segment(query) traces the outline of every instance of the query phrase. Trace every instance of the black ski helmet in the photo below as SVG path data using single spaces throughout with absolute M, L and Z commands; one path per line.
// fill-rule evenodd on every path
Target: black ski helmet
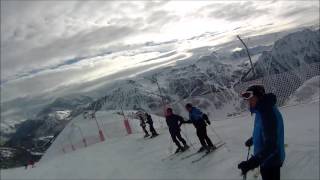
M 192 108 L 193 107 L 191 103 L 187 103 L 185 106 L 185 108 Z
M 263 97 L 265 94 L 265 87 L 264 89 L 263 85 L 252 85 L 248 87 L 246 91 L 252 91 L 254 96 L 257 96 L 259 98 Z

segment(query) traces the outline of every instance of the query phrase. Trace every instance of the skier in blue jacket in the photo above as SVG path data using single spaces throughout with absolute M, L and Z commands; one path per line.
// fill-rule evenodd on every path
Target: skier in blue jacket
M 200 142 L 202 146 L 198 151 L 199 152 L 201 152 L 205 150 L 210 151 L 216 149 L 216 147 L 215 147 L 210 139 L 207 134 L 206 126 L 211 124 L 209 120 L 207 115 L 202 112 L 197 108 L 192 106 L 192 104 L 188 103 L 185 107 L 186 109 L 189 113 L 189 120 L 184 122 L 185 123 L 192 123 L 196 129 L 196 132 Z
M 260 166 L 260 172 L 263 180 L 280 180 L 280 169 L 283 163 L 285 158 L 284 143 L 284 127 L 282 115 L 276 106 L 276 97 L 273 93 L 266 94 L 263 86 L 259 85 L 253 85 L 248 88 L 245 93 L 241 94 L 243 98 L 248 101 L 250 108 L 251 113 L 255 113 L 253 136 L 246 141 L 245 145 L 249 147 L 253 145 L 254 147 L 254 154 L 249 160 L 241 162 L 238 166 L 239 170 L 240 168 L 244 176 L 248 171 Z

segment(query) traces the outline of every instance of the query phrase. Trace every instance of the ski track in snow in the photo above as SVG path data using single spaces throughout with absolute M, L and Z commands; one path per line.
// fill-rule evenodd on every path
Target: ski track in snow
M 198 143 L 194 129 L 192 125 L 182 128 L 188 135 L 189 143 L 197 143 L 190 147 L 190 150 L 171 160 L 160 161 L 164 158 L 170 155 L 169 149 L 170 143 L 174 150 L 174 144 L 169 142 L 170 138 L 169 134 L 166 129 L 159 130 L 161 135 L 155 138 L 146 140 L 141 139 L 143 134 L 135 134 L 106 141 L 95 145 L 53 158 L 48 161 L 38 163 L 34 169 L 30 169 L 18 168 L 6 170 L 1 170 L 1 179 L 242 179 L 240 172 L 237 168 L 237 164 L 246 158 L 247 149 L 244 145 L 245 140 L 250 137 L 252 131 L 253 121 L 251 116 L 243 116 L 236 119 L 214 122 L 215 130 L 224 140 L 227 144 L 217 151 L 213 153 L 196 163 L 192 164 L 192 160 L 199 158 L 202 154 L 196 155 L 183 160 L 180 158 L 196 151 L 200 147 Z M 290 107 L 281 108 L 284 117 L 285 129 L 285 143 L 289 145 L 286 149 L 286 160 L 281 172 L 281 178 L 286 179 L 319 179 L 319 102 L 313 102 L 313 103 Z M 210 127 L 208 127 L 208 132 L 213 141 L 217 142 L 219 139 L 214 134 Z M 247 179 L 254 179 L 253 174 L 253 170 L 248 174 Z

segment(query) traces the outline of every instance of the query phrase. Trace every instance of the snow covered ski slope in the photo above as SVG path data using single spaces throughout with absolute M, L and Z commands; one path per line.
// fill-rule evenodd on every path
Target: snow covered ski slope
M 22 168 L 10 169 L 1 171 L 1 179 L 115 179 L 242 179 L 240 172 L 237 168 L 237 164 L 246 158 L 246 149 L 243 142 L 251 135 L 253 121 L 251 115 L 243 115 L 239 117 L 222 121 L 213 122 L 214 129 L 227 144 L 223 147 L 207 156 L 197 163 L 190 163 L 199 157 L 203 154 L 199 154 L 182 160 L 182 157 L 195 152 L 199 147 L 193 126 L 182 126 L 182 131 L 188 142 L 193 143 L 189 150 L 183 153 L 177 158 L 170 160 L 160 161 L 164 158 L 170 155 L 170 150 L 174 150 L 174 146 L 171 142 L 167 129 L 159 129 L 161 135 L 152 139 L 142 139 L 143 134 L 139 133 L 121 137 L 116 137 L 97 144 L 55 157 L 47 161 L 40 161 L 35 168 L 26 170 Z M 289 145 L 286 149 L 287 157 L 281 172 L 282 179 L 319 179 L 319 101 L 311 103 L 295 106 L 281 108 L 284 117 L 285 129 L 285 143 Z M 208 129 L 209 134 L 215 142 L 219 141 L 209 126 Z M 249 172 L 247 179 L 254 179 L 253 172 Z

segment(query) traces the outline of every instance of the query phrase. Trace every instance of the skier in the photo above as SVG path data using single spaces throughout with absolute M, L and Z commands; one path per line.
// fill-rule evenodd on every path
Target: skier
M 31 158 L 29 161 L 29 165 L 32 167 L 30 168 L 34 168 L 35 167 L 34 163 L 35 164 L 34 160 Z
M 151 115 L 146 112 L 145 111 L 146 123 L 147 123 L 149 124 L 149 128 L 152 135 L 151 134 L 151 138 L 152 138 L 159 135 L 154 128 L 153 123 L 153 121 Z
M 192 106 L 192 104 L 188 103 L 185 107 L 186 109 L 189 113 L 189 120 L 184 122 L 187 123 L 193 123 L 196 129 L 196 132 L 202 146 L 198 151 L 199 152 L 206 150 L 209 152 L 212 150 L 216 149 L 216 148 L 211 141 L 207 134 L 206 126 L 211 124 L 209 120 L 207 115 L 203 113 L 197 108 Z
M 284 128 L 282 116 L 277 107 L 276 106 L 276 97 L 273 93 L 266 94 L 263 86 L 259 85 L 254 85 L 247 88 L 246 92 L 241 95 L 244 99 L 248 101 L 250 108 L 251 113 L 255 113 L 254 127 L 253 132 L 253 136 L 246 141 L 245 145 L 249 147 L 253 145 L 254 147 L 254 154 L 249 160 L 241 162 L 238 166 L 244 176 L 248 171 L 260 166 L 260 172 L 263 180 L 280 180 L 280 169 L 283 163 L 285 158 L 284 143 Z
M 181 125 L 184 121 L 182 117 L 178 115 L 174 114 L 171 108 L 167 108 L 166 113 L 166 122 L 168 126 L 169 130 L 169 132 L 173 141 L 177 146 L 175 153 L 182 152 L 188 149 L 189 147 L 186 142 L 182 137 L 180 133 L 181 129 L 180 128 Z M 183 146 L 181 146 L 180 141 L 182 142 Z M 178 140 L 176 139 L 179 139 L 179 141 Z
M 140 121 L 140 126 L 141 126 L 144 133 L 145 133 L 144 138 L 148 137 L 150 136 L 147 130 L 146 131 L 145 117 L 144 118 L 145 114 L 141 111 L 137 111 L 136 114 L 137 118 L 138 117 Z

